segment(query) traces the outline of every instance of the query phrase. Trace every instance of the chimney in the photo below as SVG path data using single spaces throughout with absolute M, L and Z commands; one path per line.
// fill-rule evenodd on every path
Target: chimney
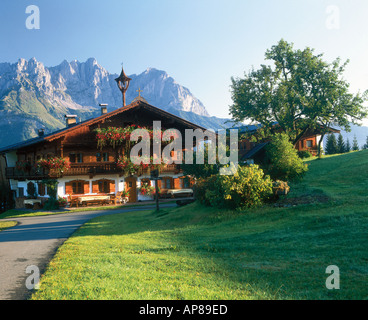
M 107 113 L 107 108 L 108 104 L 99 104 L 99 105 L 101 108 L 101 115 L 103 115 Z
M 69 127 L 73 125 L 77 124 L 77 115 L 65 115 L 66 122 L 66 126 Z
M 40 137 L 44 136 L 44 130 L 46 129 L 42 128 L 40 129 L 38 129 L 38 136 Z

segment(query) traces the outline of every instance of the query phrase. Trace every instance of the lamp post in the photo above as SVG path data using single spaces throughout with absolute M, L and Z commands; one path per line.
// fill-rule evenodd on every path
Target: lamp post
M 156 210 L 158 213 L 159 209 L 159 195 L 158 180 L 162 180 L 161 179 L 159 176 L 159 171 L 156 169 L 151 171 L 151 175 L 150 179 L 155 181 L 155 185 L 156 205 Z

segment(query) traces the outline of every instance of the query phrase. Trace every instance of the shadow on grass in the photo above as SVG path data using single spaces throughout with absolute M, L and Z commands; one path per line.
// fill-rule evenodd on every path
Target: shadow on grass
M 364 230 L 367 226 L 366 211 L 354 216 L 345 213 L 337 214 L 336 210 L 325 205 L 305 206 L 288 209 L 278 209 L 267 207 L 244 212 L 222 211 L 211 208 L 206 208 L 196 203 L 182 208 L 161 210 L 157 213 L 153 212 L 124 214 L 97 218 L 88 223 L 76 233 L 74 237 L 93 236 L 97 235 L 137 237 L 141 240 L 139 244 L 129 246 L 130 254 L 164 254 L 164 258 L 176 263 L 183 257 L 193 258 L 197 263 L 192 267 L 214 282 L 218 281 L 224 283 L 226 290 L 240 293 L 246 291 L 255 299 L 339 299 L 360 298 L 367 294 L 365 287 L 358 279 L 362 280 L 363 273 L 343 279 L 354 289 L 332 293 L 325 288 L 326 275 L 325 270 L 328 265 L 334 264 L 350 269 L 352 264 L 358 265 L 363 264 L 364 248 L 356 245 L 364 242 Z M 225 293 L 220 298 L 227 297 Z

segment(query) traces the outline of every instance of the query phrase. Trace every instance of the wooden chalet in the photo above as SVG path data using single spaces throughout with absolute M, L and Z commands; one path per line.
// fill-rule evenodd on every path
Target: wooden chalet
M 16 198 L 24 199 L 28 196 L 27 189 L 30 182 L 34 185 L 39 198 L 48 198 L 48 191 L 43 182 L 47 179 L 56 179 L 58 183 L 57 188 L 57 196 L 72 199 L 72 196 L 114 195 L 124 190 L 129 192 L 129 202 L 153 199 L 153 196 L 142 195 L 137 191 L 143 182 L 154 187 L 155 181 L 150 179 L 150 169 L 148 168 L 132 174 L 125 174 L 116 163 L 122 150 L 107 144 L 101 149 L 97 144 L 95 129 L 112 127 L 123 128 L 127 126 L 136 125 L 143 127 L 152 127 L 154 121 L 161 121 L 162 130 L 174 128 L 180 131 L 184 138 L 185 129 L 205 129 L 160 109 L 148 104 L 140 95 L 130 104 L 125 107 L 125 98 L 123 107 L 110 112 L 106 111 L 106 106 L 101 107 L 101 116 L 78 123 L 76 117 L 71 115 L 65 116 L 66 122 L 65 128 L 47 135 L 40 129 L 38 137 L 0 149 L 0 153 L 6 160 L 5 174 L 14 193 Z M 184 177 L 179 165 L 174 164 L 160 166 L 158 185 L 161 190 L 161 197 L 166 193 L 175 194 L 184 189 L 190 193 L 190 180 Z M 50 170 L 41 168 L 37 165 L 40 159 L 51 159 L 55 157 L 67 160 L 70 164 L 66 170 Z
M 239 161 L 244 161 L 260 163 L 264 159 L 265 153 L 265 148 L 268 144 L 267 140 L 261 143 L 251 142 L 250 139 L 244 138 L 239 138 Z M 318 145 L 321 138 L 321 131 L 318 129 L 310 129 L 302 136 L 298 140 L 293 146 L 299 151 L 308 151 L 315 157 L 318 153 Z M 257 130 L 262 125 L 247 125 L 240 127 L 236 128 L 239 132 L 239 137 L 243 135 L 251 136 L 256 134 Z M 340 133 L 340 131 L 333 128 L 329 128 L 329 133 Z M 323 142 L 320 147 L 323 148 Z

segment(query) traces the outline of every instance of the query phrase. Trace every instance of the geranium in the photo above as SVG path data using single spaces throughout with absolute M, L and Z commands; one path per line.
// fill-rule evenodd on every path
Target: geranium
M 124 141 L 126 145 L 131 145 L 130 137 L 132 132 L 137 129 L 144 129 L 149 132 L 150 139 L 160 140 L 164 144 L 169 143 L 179 136 L 177 129 L 170 129 L 166 130 L 166 136 L 170 137 L 170 141 L 162 141 L 163 131 L 161 130 L 153 130 L 152 127 L 142 127 L 138 125 L 133 124 L 125 127 L 118 127 L 98 128 L 94 130 L 96 134 L 97 144 L 98 148 L 102 149 L 104 147 L 108 144 L 114 148 L 119 145 L 123 144 Z
M 138 157 L 131 156 L 133 157 L 128 157 L 124 155 L 125 156 L 120 156 L 117 161 L 117 167 L 118 167 L 127 174 L 132 174 L 143 173 L 143 171 L 149 169 L 151 170 L 160 169 L 165 165 L 163 161 L 161 159 L 161 163 L 157 164 L 152 163 L 154 162 L 153 157 L 147 158 L 142 156 L 140 157 L 136 156 Z
M 70 163 L 67 159 L 60 157 L 51 157 L 53 158 L 45 159 L 39 159 L 37 163 L 38 167 L 41 167 L 45 169 L 54 170 L 58 171 L 60 173 L 70 168 Z
M 143 182 L 145 183 L 142 183 L 141 187 L 138 188 L 139 192 L 143 195 L 147 195 L 150 196 L 155 194 L 155 189 L 152 185 L 151 187 L 147 182 Z
M 117 145 L 121 145 L 124 141 L 129 141 L 130 143 L 130 136 L 132 132 L 136 129 L 147 129 L 136 125 L 128 125 L 130 126 L 122 127 L 117 127 L 99 128 L 95 129 L 97 142 L 98 147 L 101 149 L 109 143 L 109 145 L 111 145 L 114 149 Z
M 129 197 L 130 194 L 129 191 L 123 190 L 121 193 L 121 197 L 124 198 L 125 197 Z
M 68 202 L 66 197 L 60 197 L 59 195 L 58 200 L 58 202 L 60 206 L 66 206 L 67 202 Z
M 117 161 L 117 166 L 123 171 L 127 174 L 135 174 L 140 169 L 140 165 L 135 164 L 131 161 L 129 157 L 124 156 L 120 156 Z

